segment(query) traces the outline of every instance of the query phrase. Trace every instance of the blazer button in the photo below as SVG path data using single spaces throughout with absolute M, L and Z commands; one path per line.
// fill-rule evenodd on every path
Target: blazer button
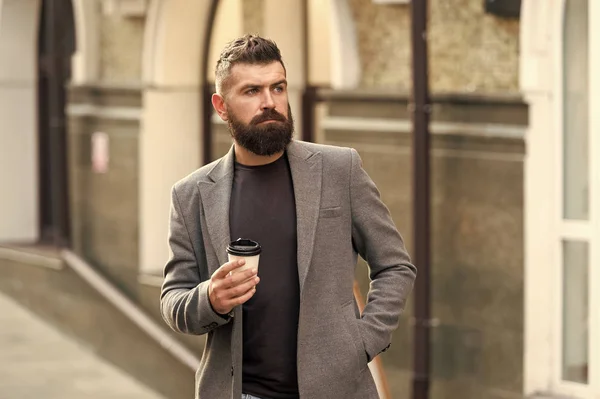
M 231 375 L 233 378 L 234 374 L 234 368 L 232 365 L 231 370 Z

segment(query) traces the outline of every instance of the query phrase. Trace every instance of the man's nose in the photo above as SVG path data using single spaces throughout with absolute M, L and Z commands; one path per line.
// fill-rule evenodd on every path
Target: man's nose
M 275 103 L 272 95 L 270 91 L 265 91 L 262 97 L 262 101 L 261 108 L 264 109 L 274 109 L 275 107 Z

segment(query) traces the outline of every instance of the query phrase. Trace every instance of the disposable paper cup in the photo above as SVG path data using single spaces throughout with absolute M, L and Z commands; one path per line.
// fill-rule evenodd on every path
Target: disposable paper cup
M 234 270 L 233 273 L 252 268 L 258 269 L 261 247 L 258 242 L 248 239 L 240 238 L 230 243 L 227 248 L 228 257 L 229 261 L 244 259 L 246 261 L 245 265 Z

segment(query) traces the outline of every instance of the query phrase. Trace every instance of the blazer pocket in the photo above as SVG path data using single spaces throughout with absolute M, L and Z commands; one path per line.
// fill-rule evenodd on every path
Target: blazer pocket
M 333 218 L 341 216 L 342 212 L 342 210 L 341 206 L 336 206 L 338 207 L 334 207 L 324 208 L 320 209 L 319 216 L 321 218 Z
M 354 309 L 354 301 L 351 301 L 350 303 L 343 305 L 342 310 L 347 326 L 349 332 L 352 337 L 353 343 L 355 347 L 357 359 L 358 368 L 359 372 L 364 371 L 368 366 L 368 359 L 363 340 L 358 327 L 358 324 Z

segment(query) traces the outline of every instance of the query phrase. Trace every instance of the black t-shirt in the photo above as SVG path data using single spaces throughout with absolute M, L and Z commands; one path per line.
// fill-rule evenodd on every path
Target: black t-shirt
M 259 263 L 258 274 L 261 280 L 253 297 L 243 305 L 243 392 L 260 397 L 276 399 L 299 399 L 296 362 L 297 348 L 297 332 L 299 312 L 299 283 L 297 263 L 297 242 L 295 202 L 292 179 L 287 157 L 284 155 L 274 162 L 266 165 L 250 167 L 236 163 L 230 206 L 230 225 L 231 239 L 246 238 L 259 242 L 262 248 Z

